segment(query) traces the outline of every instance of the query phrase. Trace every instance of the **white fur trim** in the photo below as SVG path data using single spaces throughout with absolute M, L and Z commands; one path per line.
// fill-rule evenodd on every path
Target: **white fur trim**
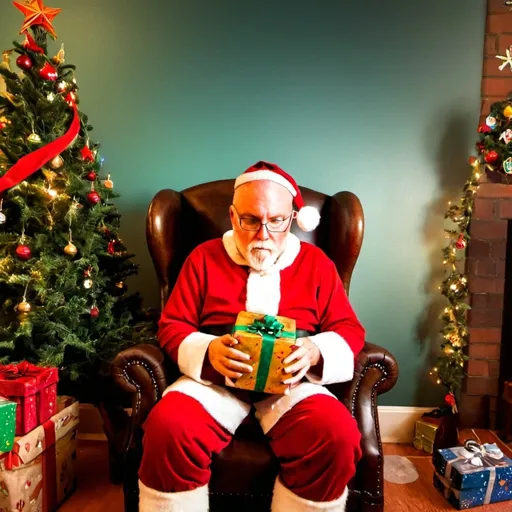
M 254 404 L 256 411 L 255 415 L 259 422 L 265 435 L 272 428 L 285 413 L 301 401 L 313 395 L 322 394 L 334 397 L 334 395 L 325 388 L 319 385 L 307 382 L 303 382 L 291 389 L 289 395 L 273 395 L 261 401 Z
M 320 215 L 317 209 L 311 206 L 303 206 L 299 211 L 296 218 L 298 226 L 304 231 L 311 231 L 315 229 L 318 225 L 320 221 Z
M 261 273 L 251 269 L 247 280 L 246 291 L 246 311 L 256 313 L 268 314 L 274 316 L 278 314 L 280 300 L 281 296 L 280 289 L 280 272 L 266 273 Z
M 249 413 L 251 406 L 242 401 L 237 398 L 225 388 L 217 385 L 204 385 L 186 376 L 181 377 L 164 390 L 163 397 L 169 392 L 176 391 L 180 392 L 197 400 L 212 417 L 226 429 L 233 434 L 241 423 Z
M 305 499 L 300 497 L 283 485 L 279 478 L 277 478 L 274 486 L 272 503 L 271 508 L 271 512 L 314 512 L 318 511 L 331 512 L 344 512 L 346 509 L 346 504 L 348 496 L 348 487 L 346 487 L 343 493 L 338 499 L 327 502 L 317 502 Z
M 277 315 L 281 296 L 280 285 L 280 270 L 288 267 L 294 262 L 300 251 L 301 247 L 300 240 L 293 233 L 288 233 L 284 250 L 273 266 L 264 271 L 258 271 L 251 269 L 247 280 L 246 297 L 246 310 L 250 312 L 273 315 Z M 234 239 L 234 234 L 231 229 L 222 236 L 223 244 L 227 253 L 236 264 L 241 265 L 249 265 L 238 249 Z
M 323 358 L 323 372 L 321 378 L 313 374 L 311 371 L 306 374 L 307 379 L 313 383 L 323 385 L 349 381 L 353 380 L 354 366 L 354 353 L 348 344 L 341 336 L 334 332 L 325 332 L 310 336 L 309 339 L 318 347 Z
M 267 170 L 260 170 L 258 171 L 246 172 L 239 176 L 235 181 L 235 189 L 241 185 L 252 181 L 267 180 L 272 181 L 281 185 L 287 189 L 292 195 L 294 197 L 298 194 L 292 184 L 284 177 L 278 173 L 273 171 Z
M 178 351 L 178 365 L 181 372 L 195 380 L 204 384 L 211 384 L 210 382 L 201 379 L 201 375 L 204 361 L 207 350 L 210 343 L 216 336 L 199 332 L 193 332 L 184 339 L 179 346 Z
M 155 490 L 146 486 L 139 479 L 139 512 L 208 512 L 209 508 L 209 502 L 208 485 L 204 486 L 188 491 L 169 493 L 171 492 L 163 492 Z

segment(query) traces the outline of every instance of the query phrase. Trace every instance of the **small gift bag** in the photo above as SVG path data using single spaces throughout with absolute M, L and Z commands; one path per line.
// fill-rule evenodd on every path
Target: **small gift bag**
M 8 365 L 0 365 L 0 394 L 17 403 L 16 416 L 16 435 L 21 436 L 26 434 L 53 416 L 57 410 L 57 391 L 58 369 L 53 367 L 40 367 L 24 361 L 18 364 Z
M 232 335 L 237 335 L 239 342 L 236 349 L 250 355 L 253 372 L 244 375 L 234 381 L 235 387 L 243 389 L 273 394 L 284 394 L 290 386 L 282 383 L 286 378 L 283 361 L 291 352 L 296 339 L 296 325 L 295 320 L 284 317 L 259 314 L 243 311 L 238 314 Z
M 512 460 L 504 455 L 496 444 L 479 444 L 474 441 L 467 441 L 463 447 L 459 447 L 438 450 L 434 455 L 434 486 L 458 509 L 465 509 L 512 499 Z

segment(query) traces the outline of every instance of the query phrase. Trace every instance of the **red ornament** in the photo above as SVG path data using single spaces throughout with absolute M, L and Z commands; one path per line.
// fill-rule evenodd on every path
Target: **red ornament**
M 7 123 L 3 122 L 0 122 L 0 130 L 2 130 L 6 128 L 7 127 Z
M 456 401 L 454 395 L 451 393 L 447 393 L 444 398 L 446 403 L 450 406 L 452 407 L 455 405 Z
M 490 133 L 492 130 L 488 125 L 484 123 L 484 124 L 479 125 L 478 130 L 479 133 Z
M 16 62 L 17 66 L 21 69 L 25 70 L 29 70 L 32 68 L 33 64 L 31 58 L 27 55 L 21 55 L 17 58 Z
M 96 191 L 91 191 L 87 196 L 87 198 L 88 202 L 94 205 L 99 203 L 101 200 L 100 196 L 99 195 Z
M 32 255 L 31 253 L 31 249 L 26 245 L 21 244 L 23 245 L 18 245 L 16 249 L 16 255 L 22 260 L 26 260 L 30 259 Z
M 97 318 L 99 315 L 99 310 L 96 306 L 92 306 L 90 310 L 90 316 L 93 318 Z
M 97 176 L 97 175 L 94 171 L 90 171 L 87 175 L 86 179 L 92 182 L 96 180 Z
M 490 151 L 488 151 L 485 156 L 485 161 L 490 164 L 494 163 L 499 159 L 499 155 L 496 151 L 492 150 Z
M 71 106 L 75 103 L 76 103 L 77 96 L 76 95 L 73 91 L 69 91 L 64 98 L 67 103 Z
M 457 241 L 455 245 L 457 249 L 461 250 L 465 248 L 466 246 L 466 241 L 464 235 L 461 233 L 459 236 Z
M 40 69 L 39 73 L 40 77 L 46 80 L 54 81 L 57 80 L 58 74 L 55 68 L 48 62 L 46 62 L 44 66 Z
M 107 247 L 107 252 L 112 255 L 116 254 L 115 253 L 115 240 L 110 240 Z

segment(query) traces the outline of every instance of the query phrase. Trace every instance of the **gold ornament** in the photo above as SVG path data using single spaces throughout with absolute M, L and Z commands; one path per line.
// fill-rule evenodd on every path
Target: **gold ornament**
M 104 184 L 105 188 L 109 189 L 113 189 L 114 185 L 113 181 L 110 178 L 110 174 L 108 174 L 107 178 L 104 182 Z
M 61 44 L 61 47 L 58 53 L 52 59 L 53 62 L 57 65 L 59 65 L 65 62 L 65 57 L 64 44 Z
M 50 161 L 50 167 L 53 169 L 58 169 L 62 166 L 64 162 L 61 156 L 59 154 Z
M 33 144 L 40 144 L 41 142 L 41 137 L 37 134 L 34 132 L 33 132 L 28 136 L 27 141 Z
M 84 286 L 84 288 L 89 289 L 92 287 L 93 283 L 94 282 L 90 279 L 85 279 L 83 284 Z
M 17 310 L 22 313 L 27 313 L 31 311 L 31 305 L 25 300 L 24 300 L 17 305 Z
M 509 105 L 504 109 L 503 114 L 506 118 L 511 118 L 512 116 L 512 106 L 510 105 Z
M 57 178 L 57 173 L 56 173 L 53 171 L 44 168 L 43 167 L 42 172 L 47 180 L 50 182 Z
M 2 54 L 2 62 L 0 65 L 0 67 L 5 69 L 11 72 L 10 63 L 11 60 L 10 55 L 12 51 L 13 50 L 7 50 L 9 51 L 4 51 Z
M 64 252 L 69 256 L 74 256 L 76 255 L 78 251 L 76 246 L 71 242 L 69 242 L 67 246 L 64 248 Z

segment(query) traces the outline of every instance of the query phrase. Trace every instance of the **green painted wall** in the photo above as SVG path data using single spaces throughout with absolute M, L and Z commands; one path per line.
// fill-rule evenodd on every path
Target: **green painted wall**
M 54 21 L 60 42 L 65 42 L 67 62 L 76 64 L 81 109 L 89 115 L 117 190 L 123 194 L 120 204 L 124 217 L 124 240 L 137 252 L 141 275 L 130 284 L 144 293 L 148 307 L 158 304 L 156 279 L 145 245 L 144 216 L 152 196 L 163 187 L 181 189 L 203 181 L 233 177 L 260 158 L 274 161 L 293 174 L 301 184 L 330 194 L 347 188 L 360 196 L 366 213 L 366 233 L 362 253 L 354 275 L 351 298 L 368 332 L 368 339 L 391 349 L 400 363 L 401 377 L 397 387 L 380 401 L 388 405 L 434 405 L 440 397 L 425 378 L 439 304 L 431 309 L 431 301 L 437 301 L 445 201 L 456 198 L 468 172 L 466 162 L 474 144 L 479 113 L 485 2 L 461 0 L 398 1 L 284 0 L 164 0 L 160 1 L 48 0 L 48 5 L 65 9 Z M 21 26 L 22 17 L 9 0 L 1 0 L 0 49 L 7 49 Z

